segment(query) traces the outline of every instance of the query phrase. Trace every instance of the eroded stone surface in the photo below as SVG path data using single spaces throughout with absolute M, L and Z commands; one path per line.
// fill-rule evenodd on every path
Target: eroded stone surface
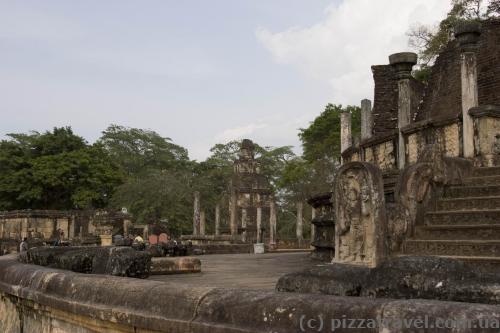
M 290 292 L 313 293 L 318 293 L 341 296 L 353 296 L 402 299 L 412 299 L 416 298 L 477 303 L 500 304 L 500 293 L 499 274 L 480 270 L 477 266 L 473 266 L 457 260 L 434 257 L 396 257 L 387 260 L 378 267 L 370 268 L 360 266 L 336 263 L 312 268 L 301 272 L 288 274 L 280 278 L 277 284 L 277 290 Z
M 151 268 L 151 274 L 163 275 L 172 274 L 197 273 L 201 271 L 201 262 L 198 258 L 188 257 L 181 257 L 173 258 L 163 257 L 161 258 L 153 258 Z
M 37 247 L 29 250 L 19 256 L 19 260 L 24 263 L 39 265 L 68 270 L 81 273 L 94 274 L 100 274 L 144 278 L 149 276 L 151 263 L 151 255 L 145 252 L 140 252 L 128 247 Z

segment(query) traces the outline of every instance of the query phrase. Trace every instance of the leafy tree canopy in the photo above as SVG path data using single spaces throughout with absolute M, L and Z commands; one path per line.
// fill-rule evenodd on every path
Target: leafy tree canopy
M 9 139 L 0 141 L 0 206 L 0 210 L 25 209 L 63 209 L 94 208 L 106 206 L 116 186 L 122 182 L 123 176 L 119 169 L 112 161 L 100 145 L 88 145 L 83 138 L 75 135 L 69 126 L 62 128 L 54 128 L 53 132 L 22 134 L 8 134 Z
M 161 137 L 158 133 L 148 130 L 127 127 L 116 125 L 110 125 L 103 133 L 98 142 L 107 150 L 109 154 L 123 169 L 129 176 L 136 175 L 151 169 L 173 169 L 185 167 L 185 164 L 189 162 L 187 149 L 173 143 L 170 138 Z
M 301 139 L 303 148 L 303 158 L 307 161 L 311 163 L 317 160 L 325 159 L 340 159 L 340 113 L 344 111 L 352 113 L 352 132 L 354 137 L 359 136 L 361 124 L 361 109 L 356 106 L 348 106 L 344 108 L 342 105 L 337 105 L 329 103 L 326 106 L 324 111 L 310 124 L 308 128 L 300 129 L 299 138 Z

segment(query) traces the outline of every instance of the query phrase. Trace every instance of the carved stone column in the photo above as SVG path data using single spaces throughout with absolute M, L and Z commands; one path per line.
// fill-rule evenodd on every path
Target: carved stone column
M 215 209 L 215 236 L 220 235 L 220 205 L 221 204 L 217 203 Z
M 315 231 L 315 226 L 312 221 L 315 219 L 316 215 L 316 210 L 313 206 L 312 208 L 311 213 L 311 230 L 310 235 L 311 243 L 313 243 L 315 238 L 315 234 L 316 230 Z
M 237 235 L 238 231 L 237 224 L 237 198 L 236 194 L 234 190 L 231 191 L 230 204 L 230 231 L 232 236 L 233 236 Z
M 257 207 L 256 223 L 257 233 L 257 243 L 262 243 L 262 207 L 258 206 L 260 207 Z
M 468 113 L 471 108 L 478 106 L 477 66 L 477 58 L 476 54 L 480 33 L 480 25 L 475 22 L 464 22 L 455 26 L 455 36 L 458 41 L 461 48 L 461 80 L 462 102 L 463 130 L 463 155 L 467 158 L 474 158 L 474 134 L 473 119 Z
M 404 169 L 406 162 L 406 150 L 404 136 L 400 129 L 411 123 L 411 100 L 412 102 L 411 93 L 412 95 L 410 83 L 412 68 L 417 62 L 418 58 L 415 53 L 407 52 L 393 54 L 388 58 L 396 73 L 398 80 L 398 127 L 399 131 L 398 148 L 398 169 Z
M 371 101 L 367 99 L 363 99 L 361 102 L 361 139 L 364 140 L 368 139 L 372 137 L 373 122 L 372 119 L 372 108 Z
M 200 219 L 199 234 L 203 236 L 205 235 L 206 227 L 206 219 L 205 212 L 203 209 L 200 213 Z
M 341 112 L 340 116 L 341 124 L 341 153 L 348 149 L 352 144 L 351 120 L 351 113 L 349 112 Z
M 193 235 L 199 235 L 200 227 L 200 194 L 198 191 L 194 192 L 194 206 L 193 225 Z
M 271 247 L 274 247 L 276 243 L 276 227 L 277 223 L 276 210 L 276 205 L 273 198 L 272 200 L 271 198 L 270 207 L 270 217 L 269 222 L 270 226 L 269 235 L 269 242 Z
M 303 203 L 304 202 L 300 201 L 298 202 L 297 203 L 297 217 L 296 232 L 296 236 L 300 243 L 301 242 L 303 241 Z
M 242 241 L 245 242 L 246 242 L 247 238 L 247 233 L 246 229 L 247 225 L 247 210 L 246 208 L 242 208 L 241 222 L 242 232 Z

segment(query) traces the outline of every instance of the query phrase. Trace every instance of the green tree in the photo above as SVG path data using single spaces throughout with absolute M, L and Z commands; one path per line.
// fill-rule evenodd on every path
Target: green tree
M 110 125 L 103 133 L 98 142 L 107 150 L 109 154 L 125 171 L 127 175 L 132 176 L 150 170 L 163 170 L 181 168 L 185 168 L 187 163 L 189 162 L 187 150 L 184 148 L 171 142 L 171 138 L 165 138 L 153 131 L 127 127 L 116 125 Z
M 418 70 L 416 75 L 420 76 L 424 75 L 423 78 L 427 78 L 426 74 L 439 53 L 442 52 L 448 43 L 453 37 L 453 30 L 457 23 L 464 20 L 483 20 L 500 14 L 500 0 L 451 0 L 452 7 L 445 18 L 435 27 L 424 25 L 417 25 L 411 28 L 408 33 L 409 39 L 409 45 L 419 52 L 419 60 L 423 70 L 426 72 L 420 74 Z
M 124 184 L 117 189 L 112 199 L 112 205 L 116 207 L 126 207 L 133 215 L 136 222 L 150 224 L 160 224 L 166 221 L 166 226 L 170 232 L 177 236 L 181 234 L 187 234 L 191 232 L 192 226 L 192 189 L 190 185 L 192 174 L 187 170 L 153 170 L 148 173 L 144 174 L 140 177 L 132 177 Z
M 302 142 L 303 150 L 303 156 L 306 161 L 311 162 L 322 159 L 340 159 L 340 112 L 350 112 L 352 115 L 352 132 L 354 137 L 359 136 L 361 119 L 361 109 L 356 106 L 352 106 L 342 107 L 342 105 L 337 105 L 329 103 L 326 106 L 324 111 L 310 124 L 308 128 L 300 129 L 299 136 Z
M 83 138 L 74 135 L 70 127 L 56 128 L 52 131 L 42 134 L 35 132 L 28 134 L 9 134 L 10 139 L 0 141 L 0 209 L 4 210 L 21 209 L 64 209 L 97 208 L 106 206 L 114 190 L 123 180 L 123 175 L 118 167 L 108 156 L 100 145 L 88 145 Z

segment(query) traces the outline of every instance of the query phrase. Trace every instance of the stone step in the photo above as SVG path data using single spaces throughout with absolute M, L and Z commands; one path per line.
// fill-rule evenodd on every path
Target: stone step
M 453 211 L 449 210 L 441 211 L 429 212 L 425 214 L 425 224 L 433 226 L 436 225 L 468 225 L 489 224 L 487 225 L 496 224 L 500 224 L 500 209 L 493 209 L 489 210 L 457 210 Z
M 500 175 L 500 167 L 481 167 L 477 168 L 474 168 L 473 172 L 473 176 L 479 177 L 484 176 Z
M 475 266 L 479 269 L 483 271 L 489 271 L 497 272 L 500 267 L 500 257 L 495 257 L 473 256 L 458 256 L 436 255 L 431 255 L 434 257 L 446 258 L 451 259 L 460 260 Z M 404 254 L 400 254 L 399 257 L 404 257 L 410 255 Z
M 468 240 L 472 239 L 491 240 L 500 239 L 500 222 L 499 224 L 483 225 L 479 224 L 471 225 L 444 225 L 422 226 L 417 226 L 415 230 L 415 239 L 422 240 L 434 240 L 438 239 L 449 240 Z
M 500 207 L 500 196 L 485 196 L 483 197 L 475 197 L 453 198 L 446 198 L 438 200 L 436 204 L 436 210 L 440 211 L 453 210 L 453 211 L 460 210 L 476 210 L 495 209 Z
M 500 240 L 417 240 L 411 239 L 405 241 L 403 245 L 403 253 L 410 255 L 417 255 L 446 256 L 477 257 L 500 257 Z
M 492 175 L 488 176 L 484 176 L 472 177 L 465 178 L 463 184 L 467 186 L 468 185 L 475 185 L 473 186 L 482 185 L 500 185 L 500 175 Z
M 450 186 L 445 188 L 444 193 L 444 198 L 457 198 L 472 197 L 495 196 L 500 196 L 500 185 L 470 185 L 466 186 Z

